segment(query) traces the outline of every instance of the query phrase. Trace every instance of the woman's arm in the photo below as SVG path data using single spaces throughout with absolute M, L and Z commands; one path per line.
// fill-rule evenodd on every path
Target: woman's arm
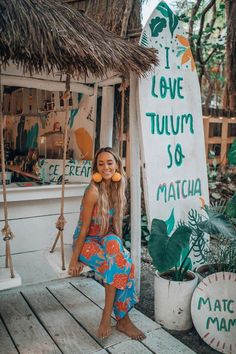
M 90 187 L 86 192 L 83 199 L 82 204 L 83 202 L 83 210 L 82 208 L 83 216 L 83 222 L 80 228 L 80 233 L 75 244 L 75 246 L 70 261 L 68 273 L 73 276 L 78 276 L 82 270 L 83 269 L 83 265 L 78 260 L 88 231 L 90 226 L 92 215 L 93 209 L 98 199 L 98 195 L 96 190 L 95 187 Z

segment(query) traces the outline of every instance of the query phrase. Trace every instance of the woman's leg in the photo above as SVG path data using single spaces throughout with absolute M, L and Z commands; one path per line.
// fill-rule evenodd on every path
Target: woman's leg
M 98 335 L 100 338 L 104 338 L 110 335 L 111 331 L 111 316 L 113 308 L 116 291 L 116 288 L 111 285 L 107 284 L 105 284 L 105 304 L 101 321 L 99 327 L 98 331 Z
M 113 301 L 114 305 L 113 308 L 117 321 L 117 329 L 125 333 L 130 337 L 134 339 L 145 339 L 145 334 L 141 331 L 133 324 L 128 315 L 128 311 L 138 302 L 135 289 L 134 272 L 134 267 L 131 260 L 128 255 L 124 253 L 124 251 L 121 239 L 115 235 L 108 235 L 102 238 L 101 244 L 104 248 L 104 254 L 107 260 L 108 269 L 105 275 L 105 281 L 110 284 L 110 286 L 117 288 Z M 112 294 L 114 294 L 113 290 Z
M 80 261 L 87 265 L 101 275 L 104 276 L 104 272 L 106 272 L 107 268 L 106 263 L 107 265 L 106 259 L 104 254 L 104 250 L 96 239 L 91 237 L 91 238 L 88 237 L 85 242 L 82 250 L 80 256 Z M 114 303 L 116 292 L 116 288 L 109 284 L 105 284 L 105 306 L 103 312 L 102 318 L 98 330 L 98 337 L 104 338 L 110 335 L 111 331 L 111 315 Z

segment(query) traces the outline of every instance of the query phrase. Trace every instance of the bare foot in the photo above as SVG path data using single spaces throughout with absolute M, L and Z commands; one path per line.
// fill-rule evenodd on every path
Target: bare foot
M 103 315 L 98 329 L 98 337 L 102 339 L 104 339 L 110 335 L 111 333 L 111 319 L 109 315 L 109 318 Z
M 133 339 L 138 340 L 142 340 L 146 338 L 145 334 L 134 325 L 127 314 L 125 317 L 119 320 L 118 321 L 116 327 L 118 331 L 125 333 L 125 334 Z

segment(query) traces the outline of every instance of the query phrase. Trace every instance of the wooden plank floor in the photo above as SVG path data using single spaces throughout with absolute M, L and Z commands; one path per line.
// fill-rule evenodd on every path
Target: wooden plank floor
M 60 353 L 71 354 L 103 354 L 107 353 L 122 354 L 144 354 L 148 353 L 169 354 L 193 354 L 194 352 L 166 332 L 156 323 L 135 309 L 130 310 L 130 316 L 135 324 L 145 332 L 148 337 L 142 342 L 131 340 L 125 335 L 115 329 L 115 320 L 112 321 L 112 335 L 104 340 L 98 339 L 96 333 L 104 304 L 104 288 L 93 279 L 81 277 L 47 282 L 0 292 L 0 354 L 42 354 Z

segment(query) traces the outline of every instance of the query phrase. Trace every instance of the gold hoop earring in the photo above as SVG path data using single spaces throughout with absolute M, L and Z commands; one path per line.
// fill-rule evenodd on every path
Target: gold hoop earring
M 115 172 L 111 179 L 112 179 L 113 182 L 119 182 L 120 181 L 122 177 L 120 173 L 119 172 Z
M 100 183 L 102 180 L 102 175 L 99 173 L 97 172 L 92 175 L 92 180 L 97 183 Z

